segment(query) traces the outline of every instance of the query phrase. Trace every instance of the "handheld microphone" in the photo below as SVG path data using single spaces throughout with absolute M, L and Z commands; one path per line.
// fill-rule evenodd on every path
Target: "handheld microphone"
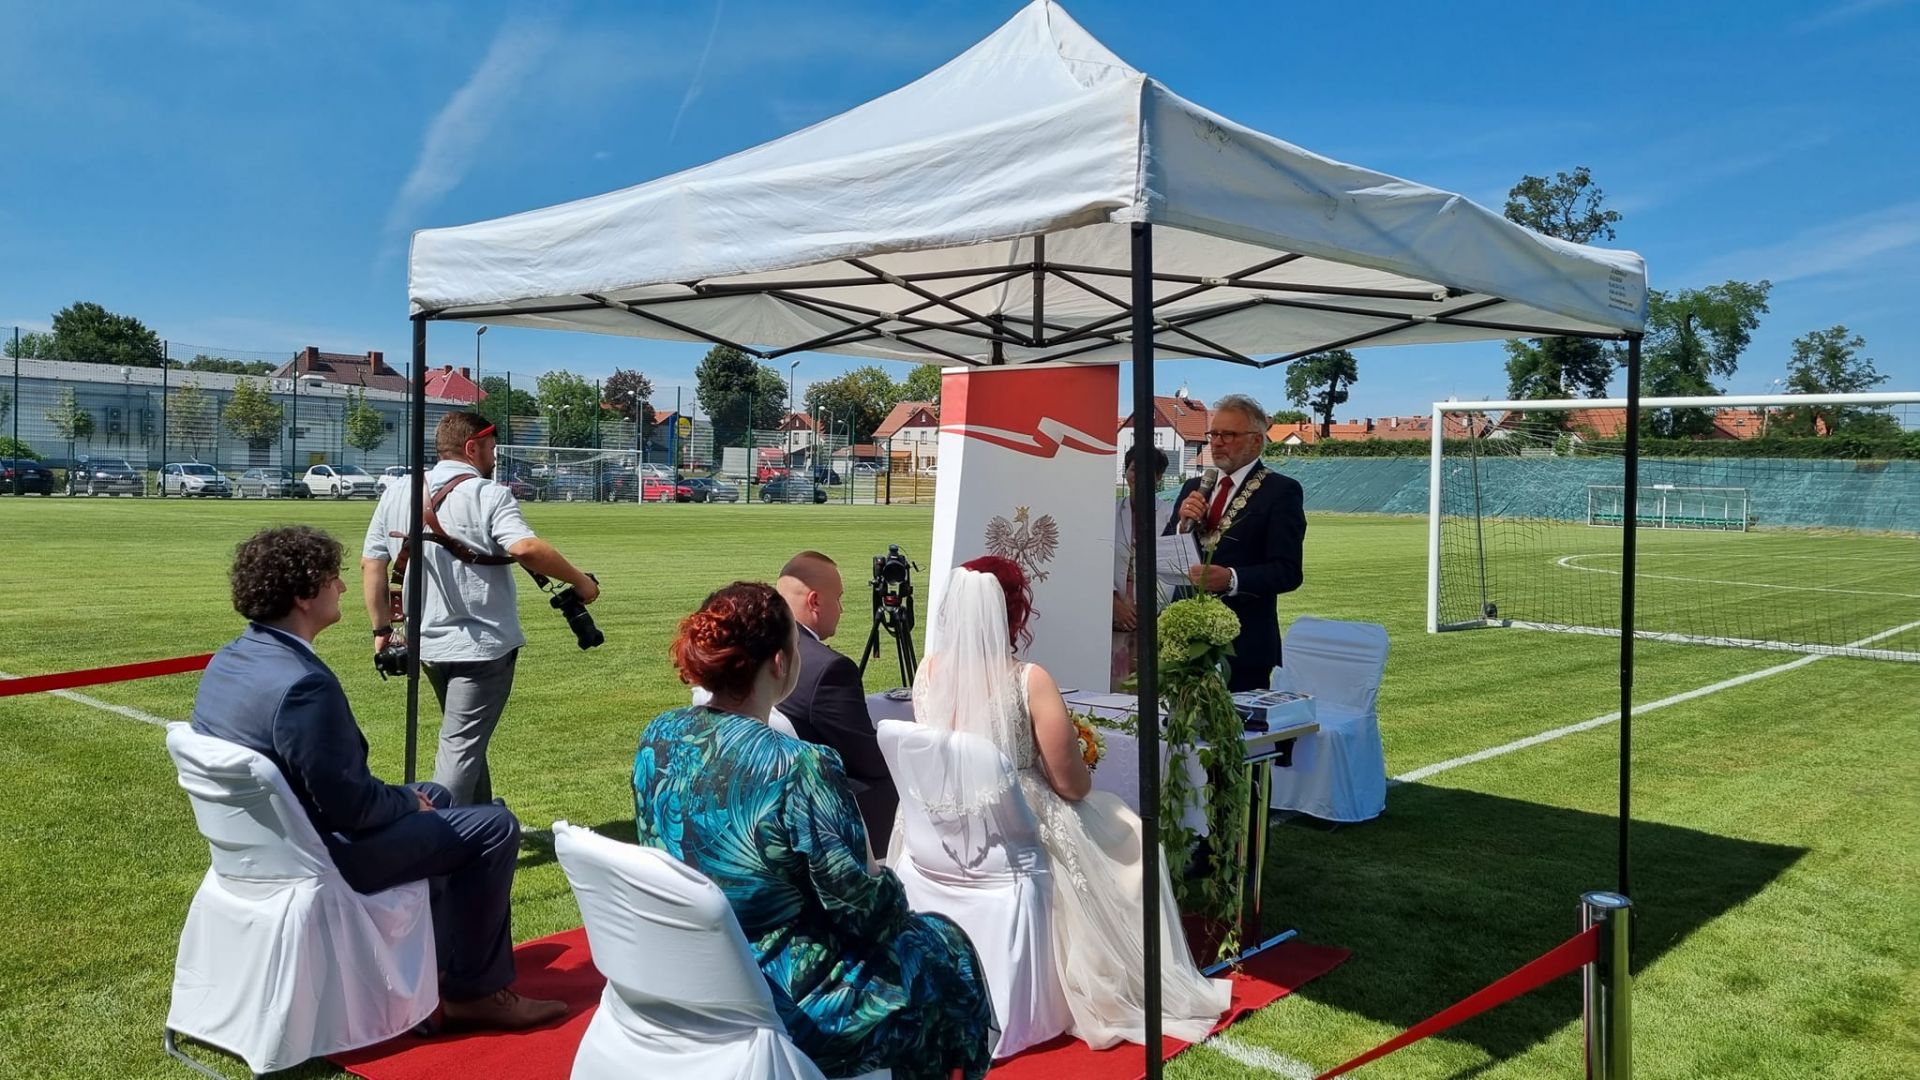
M 1202 498 L 1203 502 L 1210 500 L 1220 478 L 1220 474 L 1217 468 L 1210 467 L 1203 471 L 1195 492 Z M 1177 532 L 1191 532 L 1196 521 L 1191 519 L 1183 519 Z

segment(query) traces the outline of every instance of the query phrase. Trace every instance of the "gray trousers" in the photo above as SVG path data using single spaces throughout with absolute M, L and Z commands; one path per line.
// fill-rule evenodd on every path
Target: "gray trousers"
M 493 799 L 487 756 L 489 742 L 511 692 L 518 649 L 503 657 L 486 661 L 422 663 L 443 712 L 433 781 L 447 789 L 456 807 L 485 803 Z

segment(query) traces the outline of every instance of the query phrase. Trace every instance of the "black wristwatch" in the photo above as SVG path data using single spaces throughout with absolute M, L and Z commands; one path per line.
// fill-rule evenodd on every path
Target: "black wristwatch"
M 373 637 L 377 638 L 385 634 L 392 634 L 393 628 L 390 624 L 385 626 L 375 627 L 373 630 Z

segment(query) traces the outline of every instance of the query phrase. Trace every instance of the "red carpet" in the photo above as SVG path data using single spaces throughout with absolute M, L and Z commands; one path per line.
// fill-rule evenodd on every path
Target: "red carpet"
M 584 930 L 577 929 L 520 945 L 515 951 L 518 973 L 516 989 L 530 996 L 565 999 L 574 1010 L 563 1024 L 533 1032 L 450 1034 L 426 1040 L 406 1035 L 375 1047 L 331 1057 L 334 1064 L 369 1080 L 565 1080 L 605 981 L 591 964 Z M 1128 1044 L 1096 1053 L 1078 1041 L 1063 1037 L 998 1064 L 990 1073 L 994 1080 L 1138 1080 L 1145 1072 L 1142 1048 Z M 1349 956 L 1347 950 L 1287 942 L 1253 958 L 1235 979 L 1232 1006 L 1221 1028 L 1338 966 Z M 1164 1044 L 1168 1058 L 1186 1048 L 1186 1044 L 1168 1039 Z

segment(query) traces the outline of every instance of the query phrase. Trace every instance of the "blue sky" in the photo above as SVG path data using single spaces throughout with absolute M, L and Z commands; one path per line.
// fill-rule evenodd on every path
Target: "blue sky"
M 0 102 L 0 324 L 44 330 L 53 312 L 76 299 L 96 300 L 191 348 L 290 355 L 302 345 L 407 358 L 404 251 L 410 230 L 479 220 L 628 186 L 774 138 L 911 81 L 990 32 L 1020 7 L 1018 0 L 772 3 L 289 3 L 245 5 L 186 0 L 52 5 L 3 0 Z M 1329 156 L 1458 192 L 1497 210 L 1518 177 L 1587 165 L 1625 219 L 1614 244 L 1642 252 L 1658 289 L 1767 278 L 1775 283 L 1772 308 L 1727 390 L 1763 393 L 1783 372 L 1793 337 L 1841 322 L 1862 334 L 1890 389 L 1919 389 L 1920 175 L 1920 4 L 1907 0 L 1489 5 L 1139 2 L 1072 0 L 1067 10 L 1128 62 L 1225 115 Z M 1505 394 L 1498 344 L 1366 350 L 1346 416 L 1424 413 L 1434 399 Z M 668 407 L 705 349 L 696 345 L 494 328 L 483 341 L 483 370 L 530 377 L 562 366 L 595 378 L 621 366 L 645 370 Z M 1280 406 L 1284 375 L 1191 361 L 1161 364 L 1160 386 L 1210 398 L 1235 389 Z M 429 362 L 471 363 L 472 329 L 434 326 Z M 865 362 L 821 355 L 800 364 L 801 385 Z

